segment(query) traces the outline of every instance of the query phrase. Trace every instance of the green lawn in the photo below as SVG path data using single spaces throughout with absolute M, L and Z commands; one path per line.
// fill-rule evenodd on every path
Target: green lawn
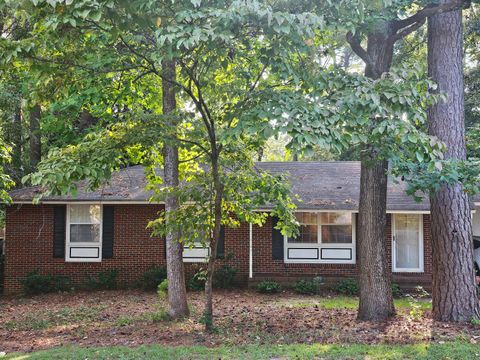
M 354 310 L 358 309 L 358 297 L 337 296 L 332 297 L 308 297 L 305 301 L 301 300 L 289 301 L 288 304 L 294 307 L 308 307 L 316 305 L 326 309 L 350 309 Z M 412 308 L 412 300 L 406 297 L 394 299 L 395 307 L 400 310 L 404 309 L 408 310 Z M 415 306 L 418 306 L 422 310 L 426 310 L 431 309 L 431 299 L 415 299 Z
M 283 346 L 261 345 L 252 345 L 246 346 L 209 348 L 201 346 L 164 347 L 155 345 L 134 348 L 120 347 L 89 348 L 69 347 L 59 348 L 26 354 L 10 354 L 0 359 L 5 360 L 62 359 L 160 359 L 268 359 L 276 358 L 289 359 L 310 359 L 314 358 L 329 359 L 409 359 L 421 360 L 428 359 L 447 359 L 451 360 L 458 359 L 480 359 L 480 345 L 457 341 L 441 344 L 392 345 L 394 346 L 382 345 L 288 345 Z

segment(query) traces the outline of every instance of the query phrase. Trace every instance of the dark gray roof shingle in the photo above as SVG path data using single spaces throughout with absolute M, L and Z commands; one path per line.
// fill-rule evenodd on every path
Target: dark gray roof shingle
M 312 210 L 358 210 L 360 177 L 360 163 L 344 161 L 328 161 L 324 162 L 263 162 L 257 163 L 257 167 L 273 174 L 286 174 L 292 186 L 292 193 L 297 194 L 302 201 L 298 203 L 299 209 Z M 145 190 L 146 182 L 142 166 L 133 166 L 114 173 L 109 182 L 93 192 L 85 192 L 85 182 L 79 183 L 77 196 L 56 196 L 44 197 L 41 201 L 101 201 L 105 202 L 114 201 L 146 202 L 152 196 L 152 192 Z M 392 211 L 429 211 L 428 199 L 418 203 L 405 193 L 406 185 L 402 182 L 396 183 L 389 178 L 387 201 L 387 210 Z M 14 202 L 32 201 L 33 197 L 41 192 L 40 187 L 30 187 L 16 190 L 10 193 Z

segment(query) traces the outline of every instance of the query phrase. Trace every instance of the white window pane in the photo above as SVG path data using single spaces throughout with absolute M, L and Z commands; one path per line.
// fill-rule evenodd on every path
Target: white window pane
M 395 242 L 396 266 L 397 268 L 416 269 L 420 267 L 420 258 L 419 254 L 420 240 L 420 219 L 418 215 L 403 214 L 395 216 Z
M 92 223 L 99 224 L 101 215 L 100 206 L 98 205 L 70 205 L 70 223 Z
M 352 225 L 322 225 L 322 243 L 348 243 L 348 244 L 352 243 Z
M 83 225 L 71 224 L 70 227 L 70 242 L 100 242 L 100 224 Z

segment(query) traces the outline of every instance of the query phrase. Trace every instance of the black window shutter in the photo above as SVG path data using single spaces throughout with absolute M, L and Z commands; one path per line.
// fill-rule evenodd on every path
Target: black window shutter
M 276 224 L 277 226 L 278 218 L 276 217 L 272 217 L 272 259 L 275 260 L 283 260 L 284 258 L 284 237 L 281 232 L 281 231 L 275 228 Z
M 163 237 L 163 241 L 164 253 L 164 259 L 168 258 L 167 257 L 167 253 L 166 242 L 166 237 L 167 236 Z
M 217 246 L 217 258 L 222 259 L 225 257 L 225 227 L 221 225 L 220 236 Z
M 66 205 L 55 205 L 54 208 L 54 228 L 53 251 L 53 257 L 58 258 L 64 258 L 65 256 L 66 227 Z
M 103 215 L 102 238 L 102 259 L 109 259 L 113 258 L 113 253 L 114 231 L 114 206 L 108 205 L 103 205 Z

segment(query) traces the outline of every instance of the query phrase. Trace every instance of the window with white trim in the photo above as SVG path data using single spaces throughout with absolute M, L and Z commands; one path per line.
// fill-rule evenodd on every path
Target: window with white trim
M 392 263 L 394 272 L 424 272 L 423 249 L 423 216 L 420 214 L 407 214 L 395 213 L 392 218 Z
M 102 245 L 102 209 L 101 205 L 95 204 L 71 204 L 67 206 L 67 225 L 66 248 L 66 261 L 79 262 L 96 262 L 101 261 Z
M 285 247 L 284 256 L 285 262 L 300 263 L 355 263 L 355 215 L 350 212 L 324 212 L 320 213 L 298 212 L 296 218 L 300 224 L 299 235 L 294 238 L 285 238 Z

